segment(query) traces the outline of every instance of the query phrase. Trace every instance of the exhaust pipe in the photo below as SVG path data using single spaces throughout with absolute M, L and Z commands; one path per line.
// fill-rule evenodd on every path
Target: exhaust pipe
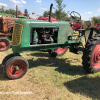
M 16 18 L 18 18 L 18 5 L 16 5 Z
M 53 4 L 51 4 L 50 9 L 49 18 L 49 22 L 51 22 L 51 21 L 52 9 Z

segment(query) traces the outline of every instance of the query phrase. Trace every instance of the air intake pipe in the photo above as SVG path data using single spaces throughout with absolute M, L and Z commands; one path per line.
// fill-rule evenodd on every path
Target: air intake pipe
M 52 10 L 53 3 L 52 5 L 51 3 L 50 9 L 49 18 L 49 22 L 51 22 Z
M 18 5 L 16 5 L 16 18 L 18 18 Z

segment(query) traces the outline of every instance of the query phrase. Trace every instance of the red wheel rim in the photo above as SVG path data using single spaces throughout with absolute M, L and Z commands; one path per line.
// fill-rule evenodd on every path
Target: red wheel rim
M 99 69 L 100 67 L 100 42 L 99 42 L 94 49 L 92 56 L 92 65 L 94 69 Z
M 65 52 L 67 48 L 68 47 L 64 48 L 53 49 L 53 51 L 57 53 L 57 54 L 61 54 Z
M 26 68 L 26 64 L 22 61 L 17 61 L 13 62 L 9 67 L 8 70 L 9 75 L 13 77 L 17 77 L 23 74 Z M 20 67 L 19 68 L 19 70 L 16 70 L 15 67 L 16 66 Z
M 5 40 L 0 40 L 0 50 L 4 50 L 7 49 L 8 45 L 8 42 Z

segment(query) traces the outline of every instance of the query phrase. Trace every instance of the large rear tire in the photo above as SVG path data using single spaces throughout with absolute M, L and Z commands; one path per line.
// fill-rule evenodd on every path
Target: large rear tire
M 29 65 L 28 61 L 24 58 L 20 56 L 15 56 L 13 57 L 12 57 L 8 60 L 6 62 L 4 68 L 5 66 L 5 72 L 6 76 L 10 79 L 17 79 L 23 77 L 27 71 L 29 67 Z
M 0 52 L 8 50 L 10 47 L 11 46 L 10 41 L 7 37 L 0 37 Z
M 82 56 L 83 63 L 82 61 L 83 67 L 87 72 L 92 73 L 100 71 L 100 34 L 95 34 L 95 36 L 89 40 L 87 42 L 85 48 L 83 52 L 83 58 Z

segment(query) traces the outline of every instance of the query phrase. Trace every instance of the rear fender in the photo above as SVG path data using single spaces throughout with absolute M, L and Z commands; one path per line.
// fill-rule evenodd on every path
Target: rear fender
M 100 34 L 99 29 L 98 31 L 95 27 L 91 27 L 85 30 L 85 41 L 86 43 L 89 38 L 89 40 L 93 37 L 94 37 L 95 34 Z

